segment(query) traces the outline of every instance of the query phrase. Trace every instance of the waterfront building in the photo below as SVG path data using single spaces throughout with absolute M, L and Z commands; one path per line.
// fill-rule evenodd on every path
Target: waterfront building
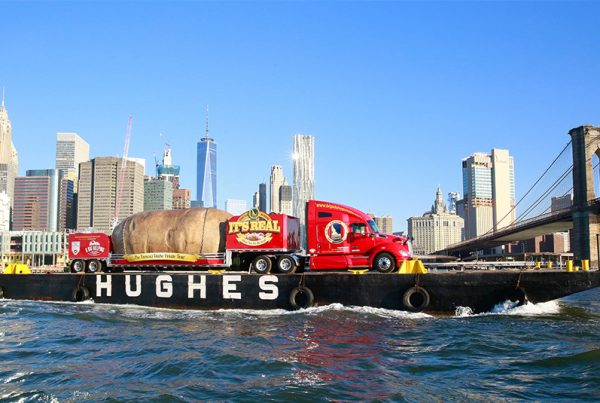
M 457 209 L 463 216 L 465 228 L 465 239 L 470 239 L 507 226 L 514 222 L 516 218 L 515 201 L 514 162 L 507 149 L 492 149 L 491 154 L 476 153 L 462 161 L 463 184 L 463 199 L 457 202 Z
M 209 136 L 208 123 L 208 115 L 206 121 L 206 130 L 205 135 L 197 144 L 197 201 L 199 207 L 217 207 L 217 143 Z
M 573 195 L 571 194 L 570 194 L 558 197 L 552 197 L 551 200 L 551 212 L 559 211 L 560 210 L 572 208 L 573 204 Z
M 539 236 L 509 245 L 507 249 L 512 253 L 521 253 L 542 254 L 546 253 L 557 254 L 563 254 L 571 251 L 571 230 L 568 231 L 552 233 Z M 563 196 L 551 198 L 551 212 L 553 213 L 558 211 L 572 208 L 573 198 L 571 194 Z
M 58 231 L 59 207 L 59 196 L 61 181 L 61 171 L 54 169 L 46 170 L 28 170 L 25 177 L 17 177 L 15 183 L 15 197 L 13 205 L 13 230 L 20 231 L 29 230 L 54 231 Z
M 312 136 L 298 134 L 293 137 L 293 149 L 292 151 L 294 180 L 293 185 L 293 215 L 300 218 L 303 243 L 305 238 L 305 210 L 307 201 L 315 198 L 314 156 L 315 138 Z M 304 243 L 302 247 L 306 247 Z
M 271 167 L 270 184 L 270 196 L 271 206 L 270 211 L 276 213 L 281 213 L 280 198 L 280 193 L 279 191 L 285 180 L 283 172 L 283 167 L 279 165 L 275 165 Z
M 56 155 L 55 168 L 59 170 L 63 171 L 63 176 L 72 179 L 77 184 L 77 179 L 79 168 L 79 164 L 90 160 L 90 151 L 89 144 L 76 133 L 74 132 L 58 132 L 56 135 Z
M 180 189 L 173 189 L 173 208 L 174 210 L 190 208 L 191 206 L 191 189 L 178 188 Z
M 379 229 L 381 233 L 388 234 L 392 234 L 393 232 L 393 219 L 390 215 L 384 216 L 378 216 L 374 213 L 368 213 L 373 219 L 373 220 Z
M 62 231 L 4 231 L 0 233 L 0 259 L 2 263 L 7 264 L 14 260 L 18 260 L 32 266 L 53 265 L 57 265 L 66 263 L 64 258 L 67 251 L 67 233 Z
M 15 179 L 18 174 L 18 154 L 12 140 L 12 128 L 5 105 L 4 91 L 2 97 L 2 102 L 0 106 L 0 192 L 5 191 L 8 195 L 11 202 L 11 207 L 14 202 L 14 193 Z
M 240 215 L 242 214 L 248 210 L 246 200 L 232 199 L 227 199 L 225 202 L 225 210 L 231 214 L 234 215 Z
M 279 197 L 280 213 L 289 215 L 293 215 L 293 206 L 292 199 L 293 201 L 292 194 L 293 196 L 292 188 L 284 178 L 284 183 L 279 189 Z
M 267 196 L 267 190 L 266 183 L 264 182 L 259 184 L 259 210 L 268 213 Z
M 77 228 L 81 230 L 92 228 L 98 231 L 110 232 L 115 221 L 115 217 L 119 221 L 133 214 L 143 211 L 144 205 L 144 167 L 139 160 L 129 159 L 124 163 L 122 158 L 114 157 L 97 157 L 89 161 L 80 164 L 77 224 Z M 121 168 L 123 164 L 125 169 L 121 172 Z
M 425 255 L 442 250 L 449 245 L 462 241 L 464 226 L 464 220 L 459 216 L 449 212 L 443 201 L 443 194 L 438 186 L 435 201 L 431 209 L 420 217 L 412 217 L 408 219 L 408 236 L 412 238 L 413 253 L 416 255 Z
M 153 178 L 144 181 L 144 211 L 161 210 L 169 210 L 173 209 L 173 184 L 171 181 L 162 179 L 154 179 Z

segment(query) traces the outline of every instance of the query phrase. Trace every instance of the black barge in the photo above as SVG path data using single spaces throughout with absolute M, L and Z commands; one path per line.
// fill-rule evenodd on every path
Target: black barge
M 420 311 L 436 314 L 454 313 L 458 307 L 469 307 L 474 312 L 486 312 L 498 304 L 508 300 L 522 304 L 526 302 L 538 303 L 553 300 L 600 286 L 600 270 L 570 272 L 555 270 L 491 270 L 487 271 L 461 271 L 431 272 L 424 274 L 397 274 L 332 272 L 328 273 L 305 273 L 288 275 L 260 274 L 241 272 L 131 272 L 124 273 L 0 275 L 0 298 L 21 300 L 62 301 L 82 301 L 90 299 L 96 303 L 127 304 L 166 308 L 215 310 L 220 309 L 283 309 L 290 310 L 338 303 L 348 306 L 365 306 L 397 310 Z

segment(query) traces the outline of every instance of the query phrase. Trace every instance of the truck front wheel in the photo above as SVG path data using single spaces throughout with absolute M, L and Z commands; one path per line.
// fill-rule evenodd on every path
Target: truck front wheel
M 280 273 L 287 274 L 291 274 L 295 272 L 296 270 L 296 263 L 294 259 L 290 256 L 288 255 L 283 255 L 278 258 L 277 263 L 277 268 Z
M 272 263 L 269 257 L 264 255 L 260 255 L 254 259 L 251 265 L 252 268 L 254 272 L 261 274 L 266 274 L 270 272 L 272 265 Z
M 386 252 L 378 254 L 375 258 L 373 262 L 373 269 L 378 271 L 382 273 L 392 273 L 395 269 L 395 260 L 393 256 Z

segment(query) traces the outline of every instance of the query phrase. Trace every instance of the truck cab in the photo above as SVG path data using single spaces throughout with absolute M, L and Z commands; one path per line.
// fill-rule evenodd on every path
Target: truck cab
M 394 271 L 398 268 L 401 261 L 410 259 L 410 247 L 408 239 L 404 237 L 381 233 L 376 224 L 370 216 L 354 208 L 329 202 L 310 200 L 307 204 L 307 222 L 306 226 L 308 251 L 310 258 L 310 270 L 356 269 L 369 268 L 386 273 Z

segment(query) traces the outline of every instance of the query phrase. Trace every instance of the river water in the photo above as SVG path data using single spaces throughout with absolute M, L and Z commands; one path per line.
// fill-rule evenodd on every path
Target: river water
M 198 401 L 202 400 L 269 401 L 390 401 L 475 401 L 560 400 L 600 401 L 600 290 L 593 290 L 558 301 L 514 308 L 508 303 L 498 305 L 491 314 L 473 315 L 461 308 L 455 316 L 441 317 L 368 308 L 354 308 L 335 305 L 296 312 L 274 311 L 182 311 L 85 303 L 58 303 L 0 300 L 0 401 L 65 402 L 88 401 Z

